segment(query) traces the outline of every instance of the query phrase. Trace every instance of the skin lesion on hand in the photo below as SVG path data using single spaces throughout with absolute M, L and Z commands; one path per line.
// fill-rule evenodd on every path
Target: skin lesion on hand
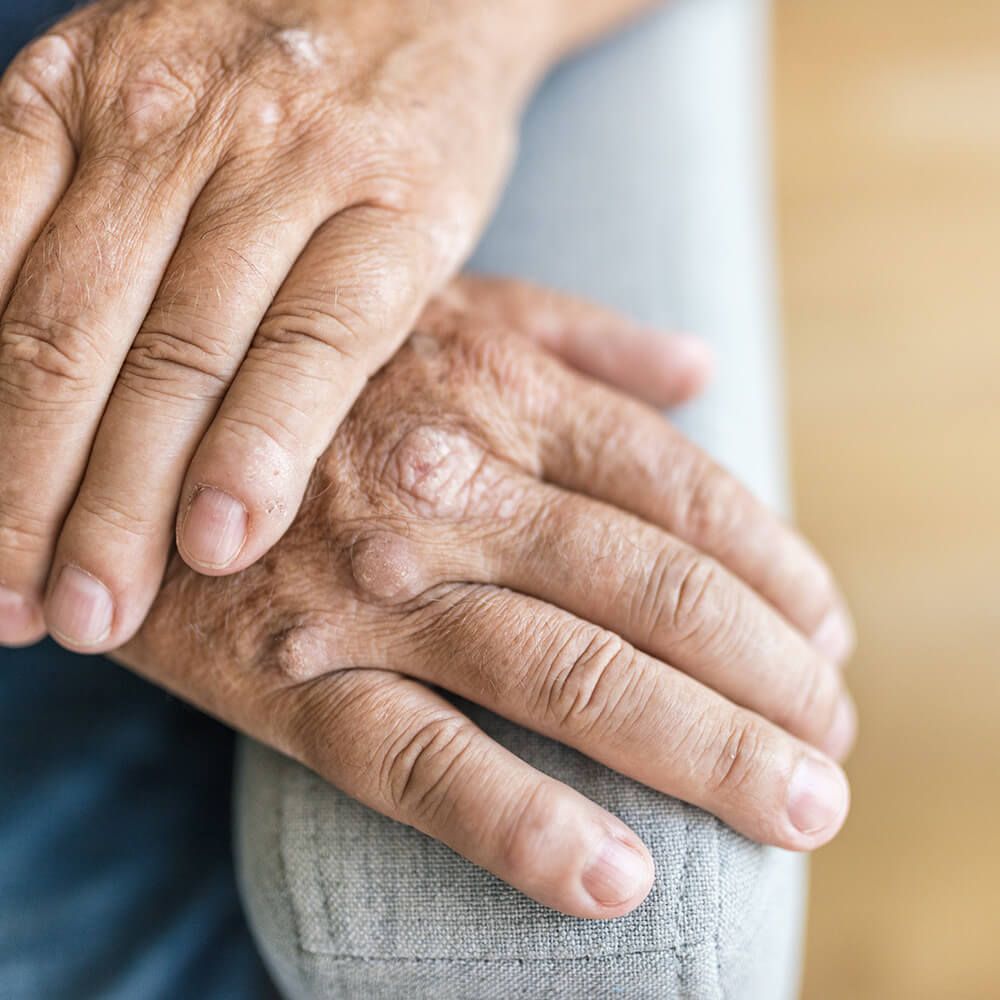
M 412 601 L 433 584 L 428 578 L 419 554 L 405 537 L 393 531 L 376 529 L 357 538 L 350 546 L 349 555 L 352 576 L 357 589 L 365 599 L 374 603 L 398 604 Z
M 513 517 L 517 510 L 518 492 L 505 487 L 504 478 L 485 450 L 466 433 L 430 425 L 422 425 L 408 432 L 393 450 L 386 468 L 386 486 L 404 502 L 412 502 L 418 515 L 437 520 L 465 520 L 487 516 L 505 520 Z

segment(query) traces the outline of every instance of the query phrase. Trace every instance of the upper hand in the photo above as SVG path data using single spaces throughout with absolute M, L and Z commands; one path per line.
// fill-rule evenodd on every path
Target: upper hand
M 852 708 L 835 661 L 849 650 L 849 625 L 829 572 L 809 547 L 653 410 L 566 368 L 505 325 L 558 343 L 586 326 L 584 307 L 521 287 L 479 282 L 457 284 L 428 310 L 410 341 L 367 388 L 320 463 L 296 524 L 265 559 L 239 576 L 212 580 L 175 564 L 145 626 L 119 658 L 222 718 L 302 761 L 363 802 L 427 832 L 547 905 L 585 917 L 616 917 L 637 905 L 651 885 L 651 862 L 639 838 L 615 817 L 496 745 L 434 687 L 462 696 L 573 747 L 648 785 L 701 806 L 754 839 L 792 849 L 811 849 L 834 837 L 848 809 L 847 783 L 836 763 L 853 740 Z
M 541 59 L 531 36 L 512 38 L 500 4 L 412 4 L 386 0 L 103 0 L 71 15 L 17 56 L 0 85 L 0 642 L 18 645 L 50 632 L 69 648 L 94 652 L 114 647 L 135 633 L 157 591 L 176 530 L 181 554 L 191 566 L 208 575 L 235 572 L 255 562 L 292 523 L 313 466 L 370 374 L 394 352 L 426 300 L 465 256 L 486 217 L 511 155 L 518 106 Z

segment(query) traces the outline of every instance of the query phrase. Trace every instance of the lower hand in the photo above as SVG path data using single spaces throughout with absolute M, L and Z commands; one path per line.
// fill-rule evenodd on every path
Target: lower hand
M 533 302 L 547 312 L 545 339 L 559 341 L 581 327 L 582 306 L 515 286 L 482 282 L 456 285 L 427 311 L 404 348 L 367 388 L 317 468 L 303 509 L 286 537 L 257 565 L 232 578 L 199 577 L 176 558 L 144 628 L 117 656 L 145 675 L 305 764 L 366 804 L 426 832 L 548 906 L 582 917 L 617 917 L 638 905 L 653 881 L 652 862 L 637 835 L 591 800 L 537 771 L 492 741 L 436 689 L 466 698 L 574 748 L 643 783 L 707 809 L 753 839 L 795 850 L 812 850 L 835 836 L 848 810 L 848 786 L 838 764 L 853 739 L 852 709 L 837 666 L 823 649 L 846 654 L 850 631 L 829 572 L 805 543 L 651 409 L 560 364 L 524 336 L 500 327 L 514 316 L 530 335 Z

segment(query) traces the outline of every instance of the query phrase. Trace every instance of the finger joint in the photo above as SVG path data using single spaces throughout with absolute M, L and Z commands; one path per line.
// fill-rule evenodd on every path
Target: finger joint
M 607 727 L 608 720 L 613 716 L 622 725 L 614 727 L 618 736 L 626 735 L 622 705 L 628 698 L 631 684 L 637 676 L 635 649 L 616 635 L 597 628 L 589 627 L 576 630 L 569 636 L 556 642 L 541 693 L 542 703 L 542 716 L 560 732 L 578 739 L 584 739 L 596 729 Z
M 62 34 L 50 33 L 29 44 L 14 59 L 0 83 L 0 125 L 14 133 L 43 140 L 49 137 L 51 124 L 56 121 L 67 134 L 67 104 L 75 90 L 80 90 L 80 60 L 76 45 L 70 37 Z
M 760 723 L 752 716 L 741 713 L 724 727 L 708 751 L 709 763 L 706 787 L 711 794 L 731 798 L 745 790 L 758 774 L 766 744 Z
M 65 320 L 38 315 L 30 320 L 7 317 L 0 328 L 0 390 L 12 406 L 33 411 L 62 407 L 68 402 L 92 396 L 96 388 L 94 374 L 95 367 L 103 368 L 104 359 L 100 346 L 100 337 L 91 330 Z
M 397 738 L 386 754 L 381 780 L 384 797 L 396 814 L 420 825 L 436 825 L 451 798 L 450 791 L 468 761 L 473 734 L 470 724 L 452 715 L 434 714 L 407 727 Z
M 216 400 L 222 396 L 229 383 L 231 361 L 223 346 L 217 341 L 205 337 L 200 341 L 179 336 L 169 331 L 147 329 L 140 332 L 130 350 L 120 374 L 116 391 L 158 403 L 199 400 Z

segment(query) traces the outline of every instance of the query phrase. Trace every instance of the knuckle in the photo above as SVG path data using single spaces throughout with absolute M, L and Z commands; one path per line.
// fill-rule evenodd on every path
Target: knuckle
M 0 83 L 0 122 L 16 133 L 34 134 L 37 127 L 49 124 L 54 118 L 61 122 L 65 120 L 67 103 L 78 86 L 80 63 L 77 47 L 69 35 L 50 33 L 29 44 L 14 59 Z
M 473 740 L 471 725 L 454 716 L 441 714 L 423 718 L 409 725 L 387 748 L 380 776 L 381 788 L 384 798 L 399 815 L 419 824 L 434 824 L 450 799 L 450 790 L 463 771 L 473 763 L 470 751 Z
M 158 403 L 169 401 L 212 400 L 219 398 L 228 386 L 230 361 L 223 345 L 209 338 L 196 340 L 180 336 L 167 330 L 145 329 L 138 335 L 123 365 L 115 391 L 151 400 Z
M 24 503 L 18 503 L 7 498 L 0 498 L 0 550 L 8 558 L 13 554 L 27 555 L 34 557 L 50 548 L 53 542 L 54 526 L 50 521 Z M 0 578 L 4 575 L 0 570 Z
M 272 145 L 277 138 L 286 133 L 292 111 L 286 94 L 277 94 L 270 88 L 259 86 L 250 86 L 242 89 L 236 98 L 235 112 L 242 129 L 253 136 L 257 149 Z
M 281 301 L 280 309 L 271 312 L 262 323 L 257 336 L 256 349 L 279 350 L 283 358 L 289 353 L 312 358 L 317 347 L 334 352 L 355 363 L 363 359 L 365 321 L 363 316 L 346 302 L 337 304 L 327 301 L 311 301 L 305 298 Z
M 536 429 L 548 426 L 556 413 L 566 406 L 566 383 L 563 370 L 555 359 L 530 341 L 507 328 L 479 322 L 472 327 L 460 326 L 451 339 L 450 378 L 460 391 L 477 393 L 476 398 L 499 402 L 494 420 L 504 419 L 504 446 L 523 463 L 540 475 Z M 570 459 L 578 464 L 586 463 L 592 457 L 576 453 Z M 574 452 L 580 445 L 576 441 L 566 443 Z M 607 441 L 608 449 L 615 448 L 615 442 Z
M 718 565 L 709 558 L 692 553 L 687 558 L 676 560 L 664 574 L 664 582 L 659 585 L 659 591 L 663 595 L 659 602 L 668 630 L 684 642 L 701 641 L 706 644 L 718 635 L 728 619 L 724 605 Z
M 741 489 L 734 478 L 704 456 L 697 456 L 687 489 L 678 492 L 680 506 L 676 514 L 677 532 L 701 546 L 724 550 L 736 534 L 744 499 Z
M 664 546 L 660 546 L 654 555 L 648 571 L 630 579 L 634 586 L 630 593 L 627 615 L 631 631 L 638 645 L 642 646 L 650 642 L 659 634 L 672 627 L 676 601 L 671 601 L 670 596 L 676 589 L 674 582 L 676 575 L 675 554 Z
M 523 390 L 527 372 L 526 360 L 531 352 L 527 348 L 526 343 L 510 335 L 498 336 L 496 327 L 478 328 L 474 329 L 464 328 L 459 339 L 462 359 L 469 370 L 486 379 L 498 390 L 502 392 Z
M 279 407 L 272 401 L 244 398 L 227 409 L 226 414 L 218 419 L 214 429 L 218 436 L 216 446 L 221 452 L 232 445 L 238 453 L 245 455 L 247 464 L 254 472 L 246 482 L 258 492 L 270 496 L 264 503 L 267 515 L 284 515 L 288 513 L 284 498 L 290 486 L 298 477 L 308 456 L 292 414 L 293 406 L 285 402 Z
M 616 635 L 592 626 L 577 629 L 554 644 L 549 665 L 543 672 L 543 683 L 539 694 L 541 716 L 565 734 L 583 739 L 598 728 L 613 728 L 619 736 L 626 736 L 628 709 L 634 682 L 640 673 L 636 668 L 636 654 L 634 649 Z M 613 727 L 608 724 L 613 717 L 616 721 Z
M 409 227 L 411 235 L 416 231 L 413 221 L 428 209 L 428 193 L 431 187 L 431 178 L 440 177 L 421 157 L 421 150 L 411 147 L 404 151 L 377 147 L 362 131 L 352 142 L 353 177 L 358 190 L 366 204 L 372 205 L 395 215 Z M 428 229 L 426 234 L 431 241 L 438 235 L 446 235 L 453 227 L 441 227 L 441 234 L 434 234 Z M 330 155 L 336 156 L 336 148 L 328 145 Z
M 500 865 L 507 878 L 530 883 L 540 877 L 544 878 L 551 863 L 551 857 L 546 845 L 553 829 L 559 829 L 564 823 L 573 821 L 572 815 L 566 815 L 563 810 L 564 801 L 549 782 L 542 780 L 537 782 L 534 788 L 520 799 L 520 805 L 515 815 L 510 819 L 501 842 Z
M 762 723 L 749 713 L 738 712 L 718 731 L 710 745 L 705 748 L 706 786 L 710 794 L 730 798 L 746 790 L 759 774 L 765 762 L 767 743 Z
M 345 182 L 344 172 L 329 167 L 345 165 L 345 148 L 352 121 L 341 113 L 334 121 L 329 116 L 329 105 L 325 103 L 329 93 L 322 87 L 301 87 L 301 77 L 289 78 L 274 73 L 274 60 L 257 58 L 257 65 L 231 88 L 229 115 L 233 123 L 234 151 L 239 156 L 255 157 L 263 154 L 269 156 L 280 149 L 294 156 L 284 161 L 284 168 L 292 170 L 300 177 L 318 180 L 321 190 Z
M 327 43 L 323 36 L 303 28 L 283 27 L 277 28 L 269 35 L 270 51 L 276 58 L 277 65 L 293 75 L 296 80 L 303 71 L 316 71 L 326 63 L 329 55 Z
M 358 721 L 381 720 L 391 715 L 398 675 L 363 668 L 343 669 L 334 668 L 320 681 L 310 683 L 314 676 L 279 685 L 267 696 L 265 713 L 273 731 L 271 742 L 277 749 L 304 762 L 314 770 L 330 779 L 361 785 L 370 782 L 374 766 L 372 754 L 357 739 L 355 731 Z
M 349 550 L 351 572 L 355 586 L 363 600 L 379 604 L 403 604 L 412 601 L 433 584 L 427 578 L 413 545 L 407 538 L 384 528 L 377 528 L 361 534 L 354 539 Z
M 165 58 L 155 57 L 130 68 L 120 86 L 117 98 L 119 119 L 116 131 L 120 142 L 127 148 L 142 148 L 165 137 L 175 137 L 187 129 L 197 114 L 199 103 L 198 95 L 190 81 L 194 75 L 174 66 Z
M 326 630 L 317 624 L 306 622 L 294 622 L 273 633 L 268 644 L 260 655 L 266 659 L 271 671 L 281 682 L 281 686 L 296 685 L 312 680 L 329 672 L 329 656 L 330 642 Z
M 86 329 L 63 320 L 39 318 L 29 320 L 7 318 L 0 329 L 0 390 L 11 405 L 33 410 L 62 405 L 68 400 L 91 394 L 95 390 L 93 371 L 95 361 L 102 361 L 97 337 Z
M 830 730 L 842 691 L 842 682 L 836 668 L 823 664 L 817 664 L 806 669 L 788 700 L 786 712 L 781 712 L 776 720 L 779 725 L 805 737 L 823 737 Z
M 158 538 L 162 530 L 162 526 L 138 515 L 119 499 L 94 493 L 90 491 L 83 491 L 77 498 L 73 517 L 87 520 L 91 523 L 82 535 L 94 541 L 91 528 L 96 526 L 114 535 L 123 536 L 135 541 L 148 542 Z M 83 526 L 77 522 L 77 529 Z

